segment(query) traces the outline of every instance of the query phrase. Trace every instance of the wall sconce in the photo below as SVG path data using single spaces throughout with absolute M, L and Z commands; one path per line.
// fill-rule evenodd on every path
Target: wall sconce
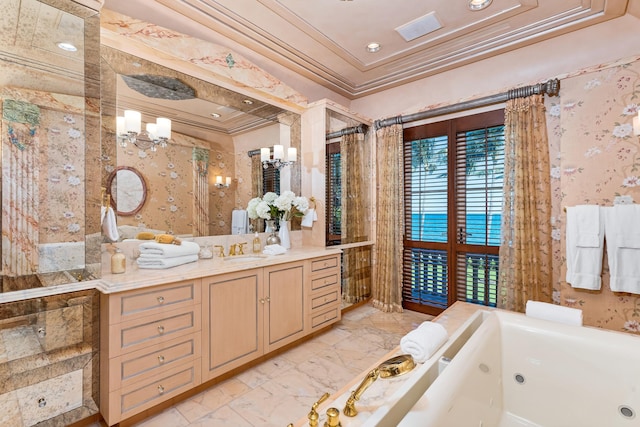
M 638 114 L 633 119 L 633 131 L 636 136 L 640 136 L 640 110 L 638 110 Z
M 273 145 L 273 158 L 271 158 L 271 150 L 267 147 L 261 148 L 260 152 L 261 154 L 261 159 L 264 169 L 268 168 L 271 163 L 276 169 L 281 169 L 285 166 L 291 165 L 296 161 L 297 155 L 297 149 L 293 147 L 288 148 L 286 161 L 284 158 L 284 149 L 283 145 Z
M 121 147 L 126 147 L 128 143 L 131 143 L 143 151 L 149 149 L 154 152 L 156 151 L 158 146 L 165 148 L 169 139 L 171 138 L 171 120 L 167 118 L 157 118 L 155 123 L 147 123 L 145 131 L 141 133 L 141 113 L 134 110 L 124 110 L 124 116 L 116 117 L 117 136 Z
M 223 182 L 223 177 L 221 176 L 216 176 L 216 181 L 214 185 L 218 188 L 229 188 L 231 184 L 231 177 L 226 177 L 225 180 L 224 184 Z

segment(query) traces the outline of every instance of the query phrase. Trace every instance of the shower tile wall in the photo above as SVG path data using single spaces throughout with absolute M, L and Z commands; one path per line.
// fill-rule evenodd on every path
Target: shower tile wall
M 34 299 L 5 304 L 0 307 L 0 375 L 0 426 L 25 427 L 36 425 L 45 427 L 64 426 L 97 413 L 98 390 L 99 312 L 99 293 L 95 291 L 83 291 L 69 294 Z

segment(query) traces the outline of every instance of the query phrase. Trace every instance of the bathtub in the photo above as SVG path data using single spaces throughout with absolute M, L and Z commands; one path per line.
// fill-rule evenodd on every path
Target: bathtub
M 571 326 L 527 317 L 522 314 L 498 311 L 488 312 L 476 313 L 474 322 L 468 323 L 466 327 L 482 321 L 437 376 L 431 367 L 419 367 L 426 370 L 419 377 L 430 371 L 433 378 L 420 384 L 420 378 L 415 378 L 404 385 L 403 398 L 390 407 L 381 408 L 364 425 L 439 427 L 479 426 L 484 427 L 538 426 L 559 427 L 628 427 L 640 425 L 640 337 L 588 327 Z

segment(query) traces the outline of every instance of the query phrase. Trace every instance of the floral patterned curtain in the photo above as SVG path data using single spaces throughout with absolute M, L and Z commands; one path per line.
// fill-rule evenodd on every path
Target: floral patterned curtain
M 258 154 L 251 156 L 251 188 L 252 198 L 261 197 L 263 196 L 262 192 L 263 184 L 263 166 L 261 160 L 259 152 Z M 264 220 L 259 219 L 251 220 L 253 227 L 253 231 L 264 232 Z
M 367 216 L 364 203 L 366 187 L 363 181 L 367 176 L 363 156 L 363 147 L 365 136 L 362 132 L 353 134 L 343 135 L 340 143 L 341 167 L 343 174 L 341 206 L 342 217 L 341 226 L 342 243 L 352 243 L 366 240 L 366 226 Z M 356 303 L 370 296 L 371 288 L 369 269 L 369 259 L 367 252 L 369 248 L 347 248 L 343 252 L 343 300 L 348 303 Z
M 211 234 L 209 228 L 209 197 L 208 180 L 209 150 L 200 148 L 194 147 L 192 152 L 193 176 L 194 181 L 193 184 L 194 191 L 193 204 L 193 211 L 192 232 L 194 236 L 207 236 Z
M 502 220 L 502 240 L 500 249 L 499 286 L 498 307 L 509 310 L 524 312 L 527 300 L 550 302 L 552 297 L 551 202 L 549 156 L 544 100 L 544 95 L 535 95 L 525 98 L 519 98 L 508 101 L 505 110 L 505 157 L 504 202 Z
M 377 133 L 377 203 L 376 240 L 374 285 L 372 290 L 373 300 L 373 306 L 385 312 L 402 312 L 402 279 L 403 223 L 403 207 L 404 203 L 403 192 L 403 132 L 402 125 L 397 124 L 379 129 Z

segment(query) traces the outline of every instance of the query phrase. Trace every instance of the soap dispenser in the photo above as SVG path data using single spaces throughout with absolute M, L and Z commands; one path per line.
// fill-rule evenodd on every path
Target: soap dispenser
M 121 250 L 117 248 L 111 257 L 111 273 L 116 274 L 120 274 L 125 272 L 126 268 L 126 257 Z
M 253 240 L 253 248 L 252 246 L 253 253 L 260 253 L 262 248 L 262 246 L 260 238 L 258 232 L 255 232 L 255 236 Z

